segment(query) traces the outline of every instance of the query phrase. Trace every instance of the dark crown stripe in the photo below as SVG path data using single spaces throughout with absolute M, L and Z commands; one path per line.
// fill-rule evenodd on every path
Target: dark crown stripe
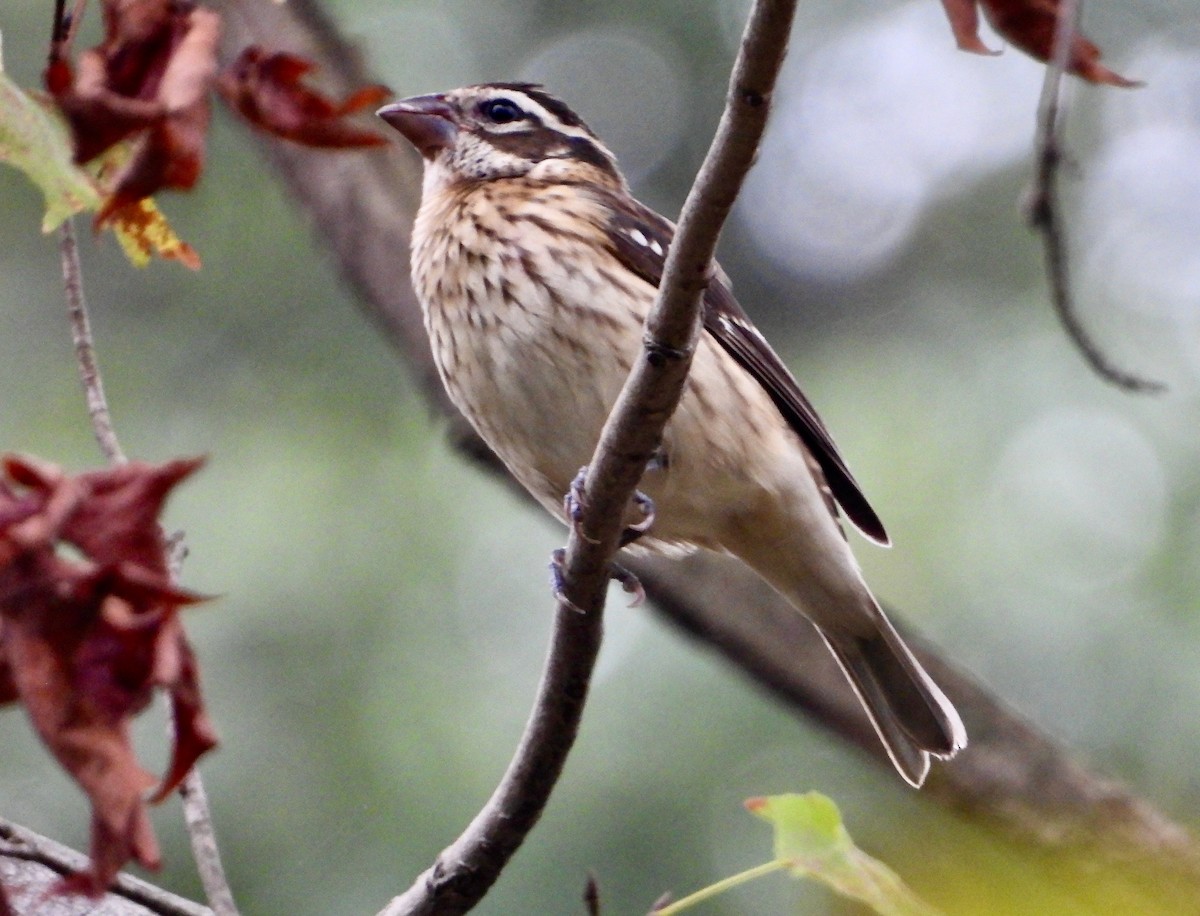
M 572 127 L 580 127 L 590 132 L 590 129 L 572 109 L 559 99 L 545 91 L 540 84 L 521 82 L 499 82 L 486 84 L 486 88 L 493 88 L 523 93 L 555 116 L 562 124 Z

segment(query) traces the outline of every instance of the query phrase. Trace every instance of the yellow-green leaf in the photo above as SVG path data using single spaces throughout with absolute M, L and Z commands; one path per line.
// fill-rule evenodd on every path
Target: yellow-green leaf
M 94 210 L 99 206 L 100 196 L 87 174 L 73 163 L 70 139 L 65 125 L 61 119 L 10 80 L 0 67 L 0 162 L 6 162 L 25 173 L 41 190 L 45 199 L 46 209 L 42 224 L 42 231 L 50 232 L 70 216 L 83 210 Z
M 747 809 L 771 823 L 775 829 L 774 845 L 776 858 L 796 877 L 811 877 L 824 883 L 839 893 L 868 905 L 883 916 L 931 916 L 937 912 L 915 895 L 892 870 L 857 847 L 845 828 L 838 807 L 830 798 L 815 792 L 803 794 L 789 794 L 751 799 L 746 802 Z

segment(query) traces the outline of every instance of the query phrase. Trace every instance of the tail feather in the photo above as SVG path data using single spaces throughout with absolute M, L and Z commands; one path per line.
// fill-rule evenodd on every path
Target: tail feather
M 920 787 L 929 769 L 931 756 L 950 758 L 967 744 L 966 731 L 954 707 L 923 669 L 888 621 L 880 615 L 878 633 L 867 637 L 835 631 L 820 631 L 860 699 L 897 770 L 913 787 Z

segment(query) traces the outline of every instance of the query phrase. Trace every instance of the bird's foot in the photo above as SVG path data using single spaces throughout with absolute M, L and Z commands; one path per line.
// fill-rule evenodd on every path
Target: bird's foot
M 559 548 L 552 552 L 549 568 L 552 592 L 556 600 L 560 601 L 579 613 L 584 613 L 583 609 L 579 608 L 566 597 L 563 566 L 565 561 L 565 549 Z M 618 582 L 626 593 L 633 596 L 628 606 L 635 607 L 645 601 L 645 591 L 636 575 L 613 561 L 608 564 L 610 578 Z
M 564 498 L 564 513 L 572 527 L 577 528 L 582 519 L 585 502 L 585 488 L 588 471 L 587 465 L 581 467 L 572 481 Z
M 639 490 L 634 493 L 632 501 L 643 514 L 642 520 L 623 529 L 621 533 L 618 546 L 623 548 L 636 541 L 647 532 L 655 520 L 656 510 L 652 499 Z M 571 524 L 577 530 L 583 514 L 585 503 L 585 488 L 589 467 L 583 466 L 572 481 L 564 498 L 564 513 Z M 652 459 L 652 464 L 658 459 Z M 580 532 L 581 536 L 587 537 Z

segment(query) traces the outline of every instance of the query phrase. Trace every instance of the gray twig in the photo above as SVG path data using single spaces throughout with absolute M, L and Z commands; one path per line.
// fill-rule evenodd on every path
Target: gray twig
M 60 876 L 70 876 L 86 868 L 89 863 L 85 855 L 12 822 L 0 818 L 0 858 L 35 863 Z M 177 896 L 142 880 L 126 874 L 118 874 L 108 892 L 110 896 L 120 898 L 138 906 L 137 913 L 148 911 L 165 916 L 216 916 L 209 908 Z M 24 889 L 29 897 L 37 899 L 39 895 L 44 895 L 48 887 L 37 891 L 31 886 Z M 51 912 L 51 904 L 44 897 L 38 911 Z M 73 906 L 63 911 L 78 912 Z M 37 878 L 31 874 L 30 880 Z
M 104 456 L 113 464 L 125 464 L 127 460 L 112 422 L 95 348 L 85 296 L 77 243 L 72 220 L 67 219 L 60 230 L 60 250 L 68 313 L 79 372 L 95 437 Z M 199 772 L 194 768 L 180 788 L 186 822 L 197 867 L 203 884 L 217 916 L 237 916 L 237 910 L 220 859 L 208 801 Z M 176 562 L 172 563 L 171 578 L 176 578 L 183 551 L 181 535 L 175 535 L 172 545 Z
M 95 351 L 89 315 L 83 290 L 82 274 L 73 222 L 70 218 L 62 224 L 60 231 L 60 251 L 68 313 L 80 378 L 84 389 L 87 407 L 94 435 L 104 456 L 113 464 L 124 464 L 127 460 L 116 435 L 104 390 L 102 378 Z
M 179 787 L 185 821 L 194 859 L 206 896 L 215 916 L 238 916 L 238 910 L 222 863 L 206 791 L 198 768 L 194 766 Z
M 1078 0 L 1061 0 L 1056 27 L 1053 54 L 1047 66 L 1038 109 L 1035 148 L 1037 164 L 1034 186 L 1028 206 L 1029 222 L 1042 236 L 1051 295 L 1055 311 L 1068 336 L 1095 372 L 1103 379 L 1127 391 L 1143 393 L 1158 393 L 1167 389 L 1164 384 L 1116 367 L 1083 325 L 1074 303 L 1068 272 L 1068 244 L 1061 216 L 1057 180 L 1063 156 L 1059 138 L 1062 124 L 1061 103 L 1062 82 L 1070 60 L 1072 44 L 1077 34 L 1082 2 Z

